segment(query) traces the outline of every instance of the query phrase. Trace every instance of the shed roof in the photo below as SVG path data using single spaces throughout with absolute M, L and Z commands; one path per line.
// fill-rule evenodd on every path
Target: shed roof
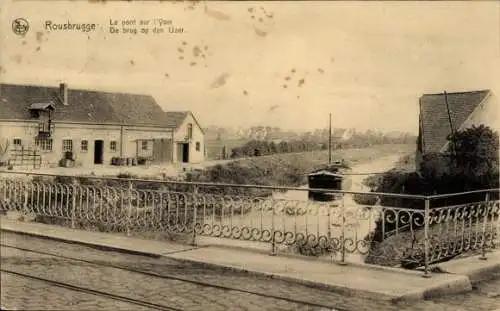
M 421 138 L 423 142 L 422 149 L 423 153 L 436 152 L 440 152 L 447 142 L 448 135 L 451 134 L 451 124 L 456 131 L 488 95 L 490 90 L 477 90 L 479 91 L 460 92 L 446 93 L 449 110 L 449 117 L 444 93 L 432 94 L 425 94 L 420 97 L 420 116 Z
M 34 110 L 45 110 L 49 109 L 54 110 L 55 108 L 55 106 L 53 102 L 51 101 L 52 102 L 44 103 L 34 103 L 30 105 L 29 109 Z
M 340 173 L 336 173 L 326 170 L 319 170 L 321 171 L 316 171 L 307 175 L 310 177 L 319 176 L 327 176 L 336 177 L 340 177 L 340 178 L 345 176 L 345 175 Z

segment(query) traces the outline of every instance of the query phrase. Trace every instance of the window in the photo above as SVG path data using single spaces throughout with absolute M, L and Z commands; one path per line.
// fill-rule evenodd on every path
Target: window
M 113 152 L 117 151 L 117 142 L 115 141 L 111 141 L 110 144 L 110 150 Z
M 193 132 L 193 128 L 191 123 L 189 123 L 187 127 L 187 138 L 190 139 L 192 138 Z
M 82 140 L 81 143 L 81 152 L 87 152 L 88 150 L 88 141 L 86 140 Z
M 67 139 L 62 141 L 62 151 L 69 152 L 73 150 L 73 144 L 72 140 Z
M 200 142 L 196 142 L 196 146 L 195 144 L 196 148 L 196 151 L 200 151 Z
M 142 141 L 142 150 L 148 150 L 148 141 L 144 141 L 146 140 Z
M 36 145 L 41 149 L 39 150 L 46 151 L 52 151 L 53 146 L 53 142 L 52 139 L 36 139 L 35 141 Z
M 13 144 L 16 146 L 21 146 L 22 144 L 22 143 L 21 139 L 17 138 L 14 138 L 16 139 L 13 139 Z

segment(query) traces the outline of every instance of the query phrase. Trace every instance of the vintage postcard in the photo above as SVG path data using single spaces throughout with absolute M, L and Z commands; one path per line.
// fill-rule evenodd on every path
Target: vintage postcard
M 500 110 L 500 2 L 493 1 L 193 1 L 3 0 L 0 5 L 0 144 L 1 310 L 327 310 L 494 310 L 500 306 L 500 275 L 495 272 L 500 262 L 499 148 Z

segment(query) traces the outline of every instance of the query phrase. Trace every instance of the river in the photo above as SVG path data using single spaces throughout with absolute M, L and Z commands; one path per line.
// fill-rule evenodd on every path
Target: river
M 358 241 L 366 236 L 374 230 L 376 220 L 379 217 L 354 201 L 352 195 L 348 194 L 343 197 L 346 218 L 345 229 L 345 238 Z M 358 164 L 352 166 L 352 173 L 384 172 L 393 168 L 395 164 L 402 156 L 398 154 L 379 158 L 371 162 Z M 308 201 L 308 195 L 307 191 L 301 191 L 295 190 L 282 193 L 275 193 L 273 197 L 277 199 L 292 200 Z M 351 175 L 352 182 L 350 191 L 363 192 L 368 192 L 371 190 L 363 184 L 363 180 L 370 175 Z M 334 215 L 332 221 L 330 229 L 333 236 L 340 236 L 341 219 L 340 207 L 339 212 Z M 365 255 L 353 253 L 348 255 L 348 261 L 353 262 L 360 263 L 364 262 Z M 321 232 L 328 230 L 326 226 L 328 222 L 317 222 L 326 227 L 318 230 Z M 318 209 L 323 204 L 310 201 L 309 205 L 317 205 Z M 307 184 L 301 187 L 307 190 Z
M 258 209 L 240 216 L 224 217 L 217 219 L 209 217 L 205 218 L 206 223 L 213 224 L 262 229 L 297 232 L 336 237 L 341 237 L 342 215 L 341 202 L 316 202 L 308 200 L 308 191 L 291 190 L 286 192 L 274 192 L 272 202 L 275 213 Z M 345 195 L 343 199 L 345 219 L 344 230 L 345 238 L 355 241 L 360 241 L 373 230 L 377 219 L 376 210 L 369 210 L 353 201 L 352 195 Z M 363 163 L 352 166 L 352 173 L 359 173 L 382 172 L 391 169 L 400 158 L 402 154 L 396 154 L 390 156 L 382 157 L 368 163 Z M 351 175 L 351 191 L 366 192 L 370 191 L 361 182 L 370 175 Z M 362 263 L 365 257 L 358 252 L 348 253 L 345 259 L 350 262 Z M 285 210 L 291 210 L 294 215 L 288 215 Z M 336 260 L 340 254 L 334 254 Z M 307 189 L 307 184 L 300 188 Z M 306 212 L 301 214 L 297 210 Z M 332 204 L 337 206 L 332 208 Z

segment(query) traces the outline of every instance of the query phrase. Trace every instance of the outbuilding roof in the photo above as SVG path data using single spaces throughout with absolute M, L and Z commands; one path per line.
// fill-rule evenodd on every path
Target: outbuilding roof
M 458 92 L 446 93 L 446 101 L 444 93 L 432 94 L 425 94 L 420 97 L 420 134 L 422 153 L 436 152 L 440 152 L 447 142 L 447 138 L 452 132 L 452 128 L 457 131 L 472 113 L 489 94 L 490 90 L 476 90 L 478 91 Z

